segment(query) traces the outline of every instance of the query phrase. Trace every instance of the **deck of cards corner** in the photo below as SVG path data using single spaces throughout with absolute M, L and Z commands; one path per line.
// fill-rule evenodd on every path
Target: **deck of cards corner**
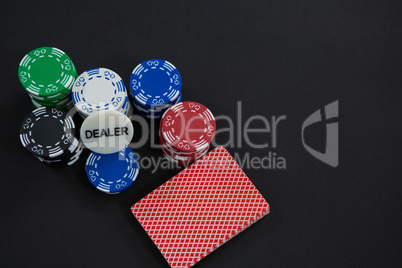
M 85 170 L 88 180 L 96 189 L 109 194 L 115 194 L 128 190 L 140 176 L 139 163 L 135 152 L 129 147 L 135 131 L 130 117 L 134 112 L 151 120 L 159 120 L 159 138 L 164 158 L 186 168 L 133 205 L 131 211 L 171 267 L 190 267 L 236 235 L 269 213 L 269 205 L 226 149 L 220 146 L 210 151 L 210 146 L 216 131 L 215 117 L 206 103 L 202 104 L 195 101 L 182 101 L 181 77 L 176 67 L 170 62 L 159 59 L 147 60 L 137 65 L 132 71 L 129 90 L 117 73 L 107 68 L 93 68 L 78 75 L 73 62 L 64 51 L 53 47 L 41 47 L 31 51 L 22 58 L 18 70 L 19 79 L 34 107 L 22 122 L 20 129 L 20 139 L 23 147 L 41 162 L 53 167 L 67 167 L 76 163 L 85 148 L 92 151 L 87 160 Z M 83 121 L 79 130 L 71 117 L 74 112 L 78 113 Z

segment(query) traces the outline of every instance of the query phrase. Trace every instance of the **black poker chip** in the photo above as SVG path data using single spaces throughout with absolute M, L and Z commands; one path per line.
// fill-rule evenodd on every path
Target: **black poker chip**
M 82 145 L 76 137 L 76 130 L 74 122 L 71 117 L 64 112 L 64 111 L 54 107 L 41 107 L 31 112 L 23 121 L 20 128 L 20 139 L 23 146 L 31 153 L 43 162 L 50 165 L 57 164 L 57 166 L 67 165 L 78 158 L 82 151 Z

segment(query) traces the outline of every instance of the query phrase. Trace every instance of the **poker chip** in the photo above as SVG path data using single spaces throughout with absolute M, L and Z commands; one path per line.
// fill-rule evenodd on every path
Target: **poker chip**
M 41 161 L 50 165 L 64 166 L 73 164 L 79 157 L 83 150 L 82 144 L 78 140 L 75 135 L 76 132 L 75 125 L 71 117 L 62 110 L 54 107 L 41 107 L 31 112 L 24 120 L 20 128 L 20 140 L 25 149 L 26 149 Z
M 66 111 L 71 109 L 73 106 L 74 105 L 72 100 L 70 95 L 70 97 L 64 99 L 57 103 L 47 103 L 36 99 L 31 97 L 31 101 L 33 105 L 37 108 L 49 106 L 49 107 L 53 107 L 64 110 Z
M 71 98 L 71 89 L 74 82 L 77 77 L 77 73 L 74 65 L 68 55 L 58 48 L 50 47 L 43 47 L 33 50 L 23 57 L 19 65 L 18 71 L 19 79 L 21 83 L 30 97 L 34 106 L 39 107 L 50 106 L 67 110 L 67 105 L 63 106 L 64 102 L 68 103 Z
M 121 112 L 127 116 L 131 116 L 133 112 L 133 108 L 131 102 L 129 100 L 128 96 L 127 96 L 122 108 L 122 111 Z
M 152 119 L 160 119 L 166 110 L 173 105 L 174 105 L 181 102 L 182 99 L 180 94 L 178 99 L 169 106 L 168 107 L 161 110 L 153 110 L 151 111 L 146 109 L 146 108 L 139 106 L 141 105 L 133 104 L 133 105 L 136 109 L 138 113 L 147 118 Z
M 203 105 L 192 101 L 185 101 L 177 104 L 171 107 L 163 114 L 160 125 L 160 142 L 163 154 L 170 160 L 174 160 L 173 162 L 183 165 L 191 163 L 206 154 L 214 137 L 216 128 L 216 123 L 213 115 L 210 110 Z
M 167 61 L 159 59 L 152 59 L 143 62 L 134 68 L 130 78 L 131 100 L 138 113 L 146 117 L 154 119 L 160 119 L 165 111 L 171 107 L 181 101 L 181 78 L 178 71 L 174 65 Z
M 167 143 L 163 143 L 163 141 L 161 138 L 161 147 L 162 151 L 165 156 L 168 156 L 175 161 L 172 161 L 180 165 L 187 165 L 195 161 L 199 158 L 203 156 L 208 150 L 210 148 L 205 148 L 203 151 L 191 153 L 184 153 L 175 151 L 170 148 L 165 144 Z
M 104 154 L 110 154 L 118 152 L 129 145 L 134 133 L 134 129 L 131 121 L 127 116 L 120 112 L 116 111 L 102 110 L 103 111 L 94 112 L 83 121 L 80 131 L 80 136 L 83 143 L 87 148 L 97 153 Z
M 133 107 L 130 102 L 128 102 L 128 106 L 126 115 L 129 117 L 133 114 Z
M 75 163 L 79 159 L 80 155 L 83 151 L 83 147 L 79 147 L 76 151 L 67 158 L 54 160 L 47 160 L 41 157 L 36 157 L 42 162 L 48 164 L 48 165 L 57 167 L 60 166 L 70 166 Z
M 137 177 L 139 172 L 139 167 L 136 155 L 129 147 L 125 147 L 119 152 L 111 154 L 107 154 L 91 153 L 86 162 L 86 173 L 89 180 L 92 184 L 94 186 L 99 190 L 106 193 L 119 193 L 129 188 L 133 184 Z
M 72 96 L 73 102 L 79 113 L 84 118 L 85 118 L 94 112 L 103 110 L 118 111 L 127 114 L 129 102 L 126 88 L 123 81 L 119 75 L 113 71 L 106 68 L 95 68 L 86 71 L 79 76 L 73 86 L 72 91 Z

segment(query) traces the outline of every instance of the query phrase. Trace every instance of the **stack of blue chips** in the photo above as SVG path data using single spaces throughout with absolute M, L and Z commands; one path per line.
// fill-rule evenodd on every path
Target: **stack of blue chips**
M 177 103 L 181 102 L 181 78 L 178 71 L 174 65 L 167 61 L 159 59 L 153 59 L 142 62 L 134 69 L 130 78 L 131 100 L 133 105 L 139 114 L 151 119 L 160 119 L 166 110 Z
M 86 171 L 89 181 L 100 191 L 111 194 L 116 194 L 126 190 L 133 184 L 137 177 L 139 172 L 139 167 L 137 158 L 134 152 L 128 147 L 126 147 L 117 153 L 107 154 L 101 154 L 92 152 L 88 158 L 86 164 Z

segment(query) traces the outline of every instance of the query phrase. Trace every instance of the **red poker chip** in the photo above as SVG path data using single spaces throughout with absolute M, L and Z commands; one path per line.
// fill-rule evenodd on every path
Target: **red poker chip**
M 216 129 L 216 124 L 215 119 L 210 110 L 203 105 L 192 101 L 187 101 L 176 104 L 167 110 L 162 117 L 160 130 L 165 142 L 179 152 L 197 152 L 202 151 L 209 147 L 210 143 L 214 137 Z
M 165 143 L 161 142 L 161 148 L 164 155 L 170 160 L 175 160 L 172 162 L 178 162 L 178 161 L 182 164 L 187 164 L 191 163 L 195 161 L 206 154 L 208 151 L 209 147 L 202 151 L 189 154 L 177 153 L 168 148 Z
M 185 157 L 174 154 L 170 152 L 164 147 L 160 148 L 162 149 L 163 153 L 168 155 L 172 158 L 177 161 L 189 161 L 192 159 L 189 157 Z
M 191 156 L 202 154 L 203 154 L 208 151 L 209 147 L 209 146 L 202 150 L 197 152 L 182 152 L 177 150 L 166 142 L 166 141 L 160 133 L 160 142 L 161 146 L 165 146 L 163 147 L 170 152 L 175 155 L 184 156 L 182 157 Z
M 164 156 L 170 161 L 177 164 L 182 165 L 182 163 L 172 158 L 169 154 L 165 153 L 164 152 Z
M 178 160 L 176 156 L 174 156 L 168 152 L 163 148 L 162 147 L 162 151 L 165 157 L 169 160 L 179 165 L 188 165 L 195 161 L 193 160 L 189 159 L 187 160 L 183 160 L 179 159 Z
M 175 151 L 171 148 L 168 145 L 164 140 L 162 135 L 160 135 L 160 140 L 161 148 L 163 153 L 166 157 L 169 160 L 175 163 L 182 165 L 187 165 L 195 161 L 206 154 L 208 152 L 209 146 L 203 150 L 199 152 L 194 152 L 190 153 L 186 152 L 179 152 Z
M 209 151 L 207 150 L 206 150 L 202 152 L 194 154 L 187 156 L 183 155 L 179 155 L 172 152 L 164 146 L 162 146 L 162 150 L 164 154 L 169 154 L 170 157 L 176 160 L 183 161 L 192 162 L 196 160 L 204 155 Z
M 189 154 L 188 155 L 180 154 L 174 152 L 169 149 L 166 145 L 162 144 L 161 148 L 163 149 L 164 153 L 168 153 L 171 157 L 177 160 L 188 161 L 196 160 L 197 159 L 201 156 L 206 154 L 208 150 L 203 150 L 202 152 Z

